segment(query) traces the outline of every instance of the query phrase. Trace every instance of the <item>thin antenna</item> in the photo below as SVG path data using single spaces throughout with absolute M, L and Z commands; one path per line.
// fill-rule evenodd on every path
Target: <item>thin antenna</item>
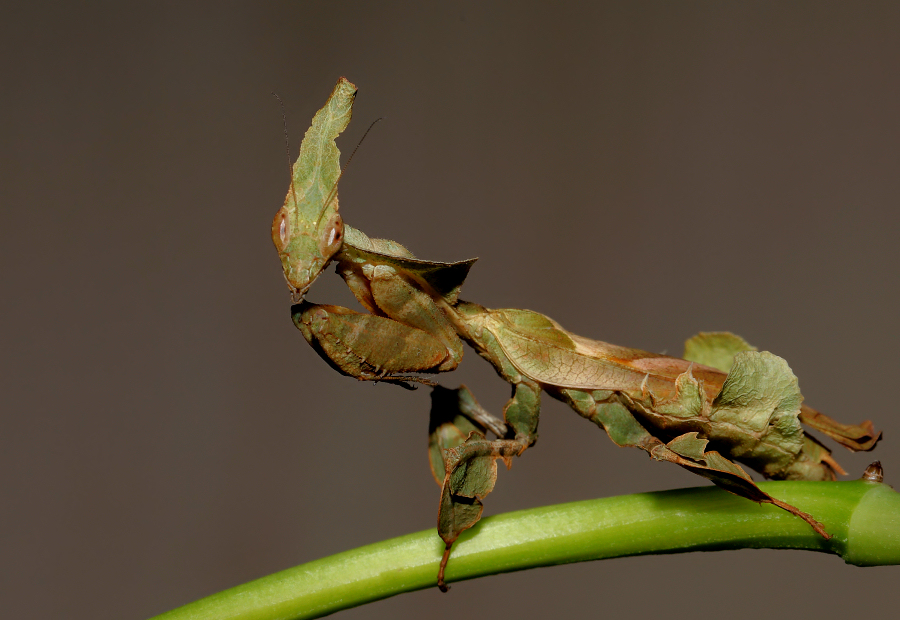
M 292 165 L 291 164 L 291 159 L 288 130 L 286 122 L 286 116 L 284 104 L 281 98 L 273 91 L 271 94 L 278 100 L 280 105 L 282 114 L 284 135 L 286 148 L 288 170 L 289 174 L 291 191 L 294 199 L 294 204 L 297 205 L 297 199 L 294 185 Z
M 359 141 L 342 168 L 338 178 L 335 183 L 324 204 L 317 225 L 321 220 L 325 213 L 328 206 L 336 195 L 339 183 L 343 175 L 357 151 L 372 128 L 380 121 L 384 119 L 384 117 L 380 117 L 373 121 L 370 125 Z

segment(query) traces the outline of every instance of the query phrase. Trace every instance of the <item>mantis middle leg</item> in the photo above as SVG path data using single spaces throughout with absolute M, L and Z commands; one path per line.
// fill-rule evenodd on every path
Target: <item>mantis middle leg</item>
M 810 515 L 762 491 L 742 468 L 716 451 L 707 450 L 708 440 L 698 436 L 697 432 L 685 433 L 665 443 L 645 429 L 623 403 L 617 393 L 609 391 L 588 392 L 564 388 L 557 396 L 580 414 L 604 429 L 616 444 L 623 447 L 635 447 L 645 450 L 655 460 L 671 462 L 708 479 L 718 486 L 732 493 L 759 503 L 770 503 L 803 519 L 818 533 L 827 539 L 831 537 L 820 523 Z
M 454 447 L 442 450 L 444 470 L 438 519 L 438 533 L 446 544 L 438 575 L 438 587 L 445 592 L 449 589 L 444 580 L 444 574 L 453 544 L 462 532 L 471 527 L 480 520 L 483 509 L 483 498 L 490 493 L 495 484 L 497 472 L 496 460 L 501 458 L 509 468 L 513 457 L 519 455 L 536 441 L 540 402 L 540 387 L 532 382 L 524 380 L 514 384 L 513 395 L 504 408 L 504 418 L 508 429 L 506 434 L 495 440 L 486 439 L 484 433 L 476 429 L 471 430 L 465 440 Z M 456 391 L 469 391 L 463 386 Z

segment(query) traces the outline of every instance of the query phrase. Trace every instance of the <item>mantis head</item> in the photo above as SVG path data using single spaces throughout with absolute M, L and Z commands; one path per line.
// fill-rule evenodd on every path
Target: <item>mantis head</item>
M 272 229 L 272 238 L 282 264 L 284 275 L 295 303 L 301 301 L 309 288 L 341 248 L 343 241 L 343 223 L 337 208 L 336 197 L 319 209 L 315 204 L 297 204 L 289 193 L 288 198 L 273 220 Z
M 311 285 L 341 248 L 343 243 L 343 222 L 338 212 L 337 185 L 340 175 L 340 153 L 334 142 L 350 121 L 356 87 L 344 78 L 340 78 L 326 104 L 316 114 L 302 142 L 298 159 L 293 166 L 291 183 L 284 204 L 275 216 L 272 226 L 272 238 L 282 264 L 284 275 L 295 303 L 301 301 Z

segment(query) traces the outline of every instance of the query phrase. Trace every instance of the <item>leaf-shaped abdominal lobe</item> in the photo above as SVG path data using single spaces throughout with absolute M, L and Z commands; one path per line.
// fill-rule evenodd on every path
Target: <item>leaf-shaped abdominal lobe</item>
M 785 360 L 768 352 L 748 352 L 738 353 L 721 391 L 712 404 L 710 439 L 718 444 L 728 444 L 730 454 L 769 477 L 776 477 L 793 462 L 803 445 L 804 434 L 799 421 L 799 416 L 802 399 L 797 380 Z

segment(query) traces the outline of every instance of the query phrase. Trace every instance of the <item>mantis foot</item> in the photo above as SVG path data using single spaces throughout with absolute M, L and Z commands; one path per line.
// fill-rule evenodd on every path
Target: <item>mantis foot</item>
M 438 573 L 437 584 L 440 591 L 445 593 L 449 591 L 450 587 L 444 580 L 444 574 L 452 546 L 452 543 L 447 543 L 442 557 Z
M 826 531 L 822 523 L 821 523 L 808 514 L 785 502 L 769 496 L 770 500 L 768 502 L 806 521 L 816 532 L 827 540 L 830 540 L 833 536 Z

